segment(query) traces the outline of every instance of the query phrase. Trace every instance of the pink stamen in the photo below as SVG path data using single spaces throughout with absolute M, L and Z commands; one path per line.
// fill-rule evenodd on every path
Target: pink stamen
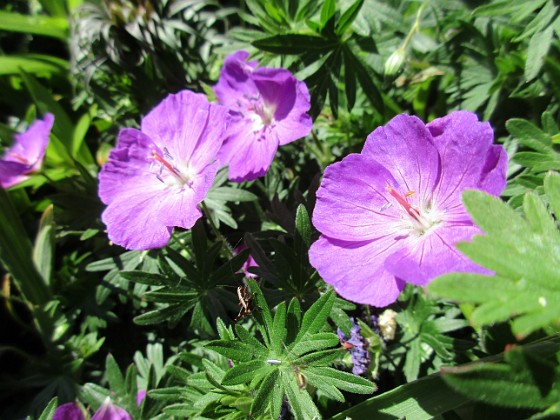
M 154 150 L 153 149 L 151 158 L 159 162 L 169 170 L 175 175 L 179 177 L 180 177 L 180 175 L 176 168 L 173 167 L 170 163 L 157 153 L 158 152 Z
M 16 152 L 12 152 L 9 154 L 9 158 L 10 157 L 21 163 L 26 164 L 28 164 L 29 163 L 27 159 L 20 155 L 20 154 Z
M 388 184 L 387 190 L 398 202 L 407 212 L 410 216 L 414 218 L 415 220 L 420 221 L 419 218 L 420 215 L 417 209 L 415 208 L 406 201 L 406 197 L 409 197 L 415 193 L 414 191 L 410 191 L 406 193 L 404 198 L 398 193 Z

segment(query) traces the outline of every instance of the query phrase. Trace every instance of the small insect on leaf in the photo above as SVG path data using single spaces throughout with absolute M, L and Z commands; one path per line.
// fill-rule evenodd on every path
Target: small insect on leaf
M 246 286 L 239 286 L 237 289 L 237 293 L 239 301 L 240 311 L 236 317 L 234 321 L 237 322 L 245 317 L 250 315 L 253 311 L 253 295 Z

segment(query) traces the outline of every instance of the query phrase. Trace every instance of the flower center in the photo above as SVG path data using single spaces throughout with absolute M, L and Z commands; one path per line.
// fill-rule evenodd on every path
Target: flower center
M 155 174 L 157 179 L 167 185 L 177 185 L 181 186 L 186 185 L 190 187 L 193 183 L 192 179 L 194 175 L 188 166 L 182 172 L 177 166 L 172 163 L 173 158 L 165 147 L 163 150 L 163 156 L 159 154 L 156 150 L 152 150 L 152 155 L 148 158 L 152 159 L 159 164 L 159 168 Z
M 11 161 L 29 165 L 29 160 L 18 153 L 14 151 L 11 151 L 7 156 L 7 158 L 14 159 Z
M 255 132 L 260 131 L 266 127 L 273 125 L 274 121 L 274 115 L 277 107 L 273 104 L 268 104 L 259 97 L 252 97 L 248 99 L 248 105 L 246 109 L 249 113 L 248 118 L 252 120 L 253 125 L 253 129 Z
M 406 213 L 406 218 L 410 223 L 410 227 L 413 232 L 419 236 L 424 234 L 441 224 L 443 215 L 440 211 L 436 210 L 431 202 L 425 203 L 418 208 L 408 203 L 407 198 L 415 194 L 415 191 L 410 191 L 405 194 L 404 197 L 388 184 L 387 189 L 388 193 L 394 198 Z

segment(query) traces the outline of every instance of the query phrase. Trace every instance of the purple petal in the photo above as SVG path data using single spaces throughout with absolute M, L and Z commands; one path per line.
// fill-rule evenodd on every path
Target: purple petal
M 344 242 L 322 236 L 310 247 L 309 256 L 311 265 L 316 268 L 323 279 L 332 286 L 342 297 L 351 301 L 381 307 L 391 304 L 395 301 L 404 287 L 404 282 L 397 279 L 384 268 L 383 263 L 386 257 L 386 253 L 397 247 L 398 242 L 392 237 L 381 238 L 377 241 L 359 242 Z
M 505 188 L 505 173 L 504 169 L 507 164 L 507 158 L 501 146 L 492 146 L 493 138 L 493 131 L 489 123 L 479 122 L 476 114 L 465 111 L 459 111 L 435 120 L 427 125 L 434 138 L 434 142 L 441 157 L 441 170 L 440 181 L 434 192 L 438 204 L 444 207 L 448 201 L 458 201 L 463 190 L 470 188 L 474 188 L 500 192 Z M 488 177 L 490 172 L 494 173 Z
M 144 400 L 146 396 L 147 390 L 143 389 L 141 391 L 140 389 L 137 393 L 136 401 L 138 406 L 140 406 Z
M 312 119 L 307 113 L 310 108 L 310 97 L 306 84 L 298 80 L 296 87 L 296 97 L 292 108 L 283 119 L 279 118 L 278 111 L 275 115 L 276 123 L 274 130 L 278 138 L 280 146 L 282 146 L 306 136 L 311 132 L 312 126 Z
M 75 402 L 70 402 L 61 405 L 57 408 L 51 420 L 84 420 L 84 415 L 82 411 Z
M 363 148 L 362 153 L 370 156 L 390 171 L 400 186 L 407 190 L 404 192 L 415 191 L 414 197 L 424 197 L 433 190 L 439 177 L 440 165 L 440 159 L 430 133 L 421 120 L 413 116 L 402 114 L 395 117 L 384 126 L 378 128 L 369 135 Z
M 54 121 L 54 116 L 49 113 L 45 115 L 43 120 L 39 119 L 35 120 L 25 132 L 14 136 L 15 140 L 13 146 L 7 149 L 0 163 L 0 184 L 5 189 L 22 182 L 28 178 L 25 174 L 36 171 L 40 168 L 49 141 L 49 137 Z
M 268 131 L 261 130 L 255 131 L 251 120 L 238 118 L 230 123 L 228 130 L 229 136 L 218 153 L 218 160 L 224 165 L 229 165 L 229 179 L 239 182 L 246 180 L 252 180 L 264 175 L 270 166 L 278 147 L 278 142 L 275 136 L 267 135 Z
M 141 185 L 154 180 L 155 176 L 149 169 L 153 162 L 150 158 L 153 150 L 157 150 L 159 154 L 163 152 L 156 146 L 148 136 L 136 129 L 128 128 L 120 131 L 116 147 L 110 153 L 108 162 L 104 164 L 99 175 L 99 195 L 101 199 L 105 204 L 109 204 L 117 197 L 121 194 L 126 194 L 130 188 L 129 184 L 137 184 Z
M 317 193 L 317 200 L 313 215 L 313 224 L 323 234 L 336 239 L 350 241 L 361 241 L 374 239 L 396 233 L 395 228 L 395 222 L 400 222 L 400 214 L 396 206 L 387 206 L 390 201 L 386 186 L 395 184 L 395 180 L 389 171 L 366 155 L 352 154 L 337 163 L 333 164 L 326 168 L 321 185 Z
M 424 286 L 436 277 L 451 272 L 470 272 L 486 274 L 491 273 L 470 260 L 454 246 L 457 242 L 470 240 L 473 235 L 483 233 L 477 226 L 459 226 L 447 227 L 443 226 L 414 240 L 412 238 L 404 243 L 402 248 L 388 257 L 385 262 L 385 268 L 395 276 L 409 283 Z
M 253 97 L 258 96 L 258 90 L 254 82 L 252 81 L 251 76 L 258 63 L 255 61 L 246 63 L 246 59 L 249 57 L 249 53 L 242 51 L 237 51 L 225 59 L 218 82 L 214 87 L 214 91 L 220 103 L 232 108 L 237 108 L 239 103 L 238 101 L 240 97 Z
M 25 174 L 30 166 L 22 163 L 0 160 L 0 185 L 4 188 L 8 188 L 18 184 L 24 181 L 30 177 Z
M 39 119 L 35 120 L 27 130 L 23 133 L 15 135 L 15 143 L 6 153 L 5 160 L 20 162 L 19 158 L 23 158 L 31 166 L 30 170 L 37 170 L 40 166 L 43 157 L 49 141 L 49 137 L 54 121 L 54 116 L 49 113 L 45 115 L 43 120 Z
M 102 220 L 107 226 L 108 237 L 111 241 L 128 249 L 144 250 L 163 247 L 168 242 L 173 226 L 179 226 L 187 229 L 192 227 L 196 221 L 202 214 L 196 206 L 193 190 L 187 187 L 182 190 L 171 189 L 160 183 L 154 178 L 153 182 L 136 185 L 131 185 L 128 191 L 120 195 L 111 202 L 102 214 Z
M 122 408 L 112 404 L 108 397 L 105 401 L 92 417 L 91 420 L 132 420 L 132 418 L 128 412 Z
M 161 150 L 166 149 L 173 158 L 188 162 L 195 169 L 200 169 L 213 161 L 224 139 L 223 135 L 228 121 L 227 109 L 217 104 L 210 104 L 204 95 L 185 90 L 175 94 L 169 95 L 147 115 L 143 118 L 141 129 Z

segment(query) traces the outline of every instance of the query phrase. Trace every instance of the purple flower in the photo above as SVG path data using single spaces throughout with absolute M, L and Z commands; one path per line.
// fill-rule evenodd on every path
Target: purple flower
M 361 154 L 352 154 L 327 168 L 317 195 L 317 201 L 312 221 L 322 235 L 311 247 L 309 254 L 311 263 L 327 283 L 331 284 L 340 295 L 351 301 L 382 307 L 395 301 L 407 282 L 423 286 L 439 275 L 454 271 L 488 273 L 484 269 L 470 261 L 455 248 L 456 242 L 468 240 L 482 231 L 473 223 L 462 204 L 461 193 L 466 189 L 478 189 L 498 196 L 505 187 L 506 179 L 507 156 L 502 146 L 493 145 L 493 132 L 490 124 L 479 122 L 475 114 L 459 110 L 426 125 L 415 116 L 398 115 L 386 125 L 369 134 Z
M 144 400 L 146 396 L 147 392 L 148 391 L 144 389 L 137 391 L 136 401 L 138 406 L 140 406 Z
M 202 214 L 197 206 L 205 197 L 212 184 L 219 165 L 215 157 L 222 143 L 228 119 L 226 108 L 215 104 L 209 104 L 205 96 L 188 91 L 183 91 L 168 96 L 147 115 L 142 120 L 141 131 L 130 128 L 121 130 L 116 147 L 109 155 L 109 161 L 103 167 L 99 176 L 99 197 L 108 206 L 102 215 L 102 221 L 106 224 L 109 238 L 115 243 L 129 249 L 148 249 L 162 247 L 168 242 L 173 227 L 191 228 Z
M 229 108 L 232 120 L 228 128 L 228 135 L 219 153 L 218 157 L 223 165 L 229 165 L 229 178 L 238 182 L 255 179 L 265 174 L 270 166 L 278 148 L 305 136 L 311 131 L 312 121 L 307 112 L 310 108 L 310 96 L 305 83 L 296 79 L 288 70 L 276 68 L 257 67 L 258 61 L 246 61 L 250 54 L 244 51 L 239 51 L 226 58 L 218 83 L 214 88 L 218 100 Z
M 132 420 L 132 418 L 128 412 L 122 408 L 112 404 L 110 399 L 108 396 L 100 407 L 95 413 L 90 420 Z
M 84 415 L 82 411 L 77 404 L 73 402 L 69 402 L 61 405 L 57 408 L 52 419 L 53 420 L 84 420 Z
M 49 141 L 49 137 L 54 121 L 54 116 L 51 114 L 46 114 L 43 120 L 38 119 L 23 133 L 15 135 L 15 142 L 13 146 L 7 150 L 0 162 L 0 184 L 4 189 L 20 183 L 29 178 L 27 174 L 37 171 L 40 167 Z
M 337 334 L 341 343 L 350 353 L 353 365 L 352 373 L 356 375 L 360 375 L 366 372 L 369 366 L 371 360 L 370 355 L 368 350 L 369 344 L 365 338 L 361 336 L 361 329 L 354 319 L 350 318 L 353 324 L 353 325 L 350 331 L 350 339 L 347 339 L 346 335 L 339 329 L 337 329 Z
M 251 267 L 256 267 L 260 266 L 258 264 L 250 254 L 247 259 L 244 263 L 241 268 L 241 270 L 247 278 L 255 278 L 259 277 L 255 274 L 249 272 L 248 269 Z M 241 244 L 234 249 L 234 255 L 236 255 L 249 248 L 245 244 Z

